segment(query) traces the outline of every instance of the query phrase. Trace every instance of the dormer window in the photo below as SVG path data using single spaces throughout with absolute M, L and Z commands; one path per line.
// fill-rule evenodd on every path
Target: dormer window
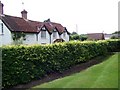
M 56 38 L 57 34 L 57 32 L 53 32 L 53 38 Z
M 56 38 L 57 36 L 57 32 L 55 28 L 53 31 L 53 38 Z
M 44 27 L 42 27 L 41 32 L 41 37 L 42 39 L 46 39 L 46 28 Z

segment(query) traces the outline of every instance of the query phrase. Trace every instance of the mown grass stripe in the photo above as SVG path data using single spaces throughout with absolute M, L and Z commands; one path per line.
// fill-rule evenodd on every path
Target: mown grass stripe
M 118 53 L 114 54 L 116 55 L 113 55 L 109 58 L 103 62 L 97 65 L 95 65 L 91 67 L 86 70 L 83 71 L 79 73 L 74 74 L 70 76 L 64 77 L 65 78 L 55 80 L 51 82 L 42 84 L 43 85 L 39 85 L 35 87 L 32 88 L 117 88 L 118 86 Z

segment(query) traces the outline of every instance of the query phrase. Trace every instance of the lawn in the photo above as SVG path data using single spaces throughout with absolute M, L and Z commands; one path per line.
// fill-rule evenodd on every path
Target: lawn
M 113 55 L 108 58 L 103 62 L 99 64 L 93 66 L 85 70 L 78 73 L 76 73 L 70 76 L 67 76 L 63 78 L 57 79 L 53 81 L 46 83 L 33 87 L 34 88 L 117 88 L 118 86 L 118 54 L 120 57 L 120 53 L 117 53 Z M 119 64 L 120 66 L 120 63 Z

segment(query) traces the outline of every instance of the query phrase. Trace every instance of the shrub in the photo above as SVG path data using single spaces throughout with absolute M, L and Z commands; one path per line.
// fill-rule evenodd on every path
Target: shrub
M 111 40 L 107 40 L 108 46 L 107 45 L 107 50 L 110 52 L 119 52 L 120 50 L 120 39 L 109 39 Z
M 97 56 L 104 55 L 108 52 L 120 51 L 120 47 L 119 49 L 120 44 L 120 40 L 114 39 L 116 40 L 111 40 L 95 41 L 73 42 L 73 41 L 66 43 L 58 43 L 51 45 L 35 45 L 27 46 L 23 45 L 15 46 L 3 46 L 2 49 L 2 72 L 3 70 L 2 77 L 2 84 L 4 88 L 7 88 L 11 86 L 16 86 L 14 85 L 20 84 L 27 83 L 33 80 L 42 78 L 44 76 L 52 72 L 61 72 L 73 66 L 82 62 L 85 62 Z

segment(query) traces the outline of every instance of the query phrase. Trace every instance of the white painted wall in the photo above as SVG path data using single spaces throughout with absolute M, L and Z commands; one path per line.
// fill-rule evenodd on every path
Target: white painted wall
M 54 39 L 53 34 L 52 32 L 51 37 L 52 44 L 56 39 L 60 39 L 60 36 L 58 32 L 56 32 L 56 37 Z
M 38 44 L 49 44 L 50 42 L 50 33 L 49 35 L 48 31 L 46 31 L 46 38 L 41 38 L 41 31 L 38 35 Z
M 11 33 L 10 31 L 2 21 L 1 19 L 0 22 L 0 45 L 5 45 L 12 44 L 12 40 L 13 42 L 12 38 Z M 1 23 L 3 23 L 3 33 L 2 35 L 2 30 Z
M 66 40 L 64 41 L 68 42 L 69 40 L 69 36 L 66 32 Z
M 25 33 L 25 39 L 27 40 L 23 40 L 23 44 L 37 44 L 38 43 L 36 38 L 36 34 L 34 33 Z
M 0 46 L 5 45 L 13 44 L 13 42 L 14 42 L 12 38 L 12 34 L 10 30 L 6 27 L 4 23 L 0 20 Z M 23 40 L 23 44 L 37 44 L 38 42 L 36 40 L 36 34 L 32 33 L 26 33 L 26 37 L 25 35 L 26 40 Z M 3 35 L 2 32 L 1 27 L 1 23 L 3 23 Z
M 64 41 L 67 41 L 65 42 L 69 41 L 69 34 L 68 36 L 67 32 L 65 32 L 65 38 L 62 32 L 61 37 Z

